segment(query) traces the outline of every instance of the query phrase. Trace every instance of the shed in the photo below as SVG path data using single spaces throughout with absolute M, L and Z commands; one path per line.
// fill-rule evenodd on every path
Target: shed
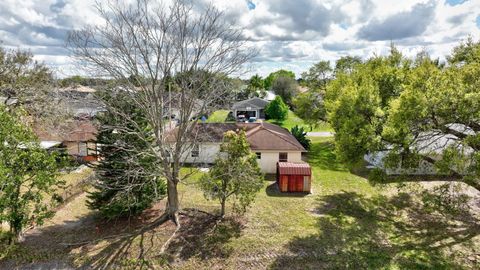
M 277 165 L 277 183 L 281 192 L 304 192 L 311 193 L 311 178 L 312 174 L 310 165 L 306 163 L 279 162 L 278 162 Z

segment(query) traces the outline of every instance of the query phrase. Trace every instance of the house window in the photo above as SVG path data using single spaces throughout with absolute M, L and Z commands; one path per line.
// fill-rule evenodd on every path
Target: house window
M 280 153 L 279 154 L 279 162 L 287 162 L 288 160 L 288 153 L 282 152 Z
M 257 152 L 256 153 L 255 152 L 257 159 L 261 159 L 261 152 Z
M 199 145 L 194 145 L 191 151 L 191 157 L 199 157 Z

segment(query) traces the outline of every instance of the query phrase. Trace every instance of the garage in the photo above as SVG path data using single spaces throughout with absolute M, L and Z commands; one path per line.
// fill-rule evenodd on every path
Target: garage
M 277 183 L 281 192 L 302 192 L 311 193 L 311 168 L 309 164 L 305 163 L 279 162 L 277 164 Z

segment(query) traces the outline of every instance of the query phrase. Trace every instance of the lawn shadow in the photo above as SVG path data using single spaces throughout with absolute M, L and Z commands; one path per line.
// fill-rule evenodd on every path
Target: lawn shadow
M 479 254 L 479 247 L 473 238 L 480 235 L 480 221 L 471 215 L 445 216 L 440 213 L 427 213 L 420 204 L 405 192 L 390 198 L 383 196 L 367 197 L 357 192 L 344 192 L 317 198 L 317 206 L 314 213 L 317 217 L 318 233 L 307 237 L 298 237 L 290 242 L 287 247 L 289 251 L 283 256 L 279 256 L 269 268 L 274 269 L 387 269 L 391 268 L 406 269 L 463 269 L 474 268 L 479 261 L 472 261 L 469 255 L 474 254 Z M 462 251 L 455 250 L 455 245 L 462 245 Z M 450 250 L 451 254 L 446 254 L 444 250 Z
M 295 197 L 302 198 L 306 196 L 310 195 L 310 193 L 302 192 L 280 192 L 279 188 L 276 182 L 272 182 L 265 190 L 267 196 L 272 197 Z
M 182 227 L 172 242 L 167 250 L 169 256 L 168 259 L 172 262 L 177 259 L 185 261 L 193 257 L 199 258 L 204 261 L 213 258 L 225 259 L 229 257 L 233 251 L 233 248 L 228 246 L 228 243 L 231 239 L 240 237 L 244 225 L 240 218 L 236 217 L 226 217 L 221 220 L 218 216 L 193 209 L 186 209 L 183 214 L 186 218 Z

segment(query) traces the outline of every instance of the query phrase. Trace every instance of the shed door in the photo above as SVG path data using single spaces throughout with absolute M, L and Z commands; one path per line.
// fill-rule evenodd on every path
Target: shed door
M 284 175 L 283 174 L 280 178 L 280 189 L 283 193 L 284 192 L 288 191 L 288 185 L 289 181 L 288 180 L 288 176 Z
M 295 191 L 298 192 L 303 192 L 303 187 L 304 181 L 303 176 L 299 175 L 296 175 L 295 178 Z
M 289 175 L 288 178 L 289 178 L 288 181 L 288 192 L 295 192 L 296 190 L 295 180 L 295 176 L 291 175 Z

